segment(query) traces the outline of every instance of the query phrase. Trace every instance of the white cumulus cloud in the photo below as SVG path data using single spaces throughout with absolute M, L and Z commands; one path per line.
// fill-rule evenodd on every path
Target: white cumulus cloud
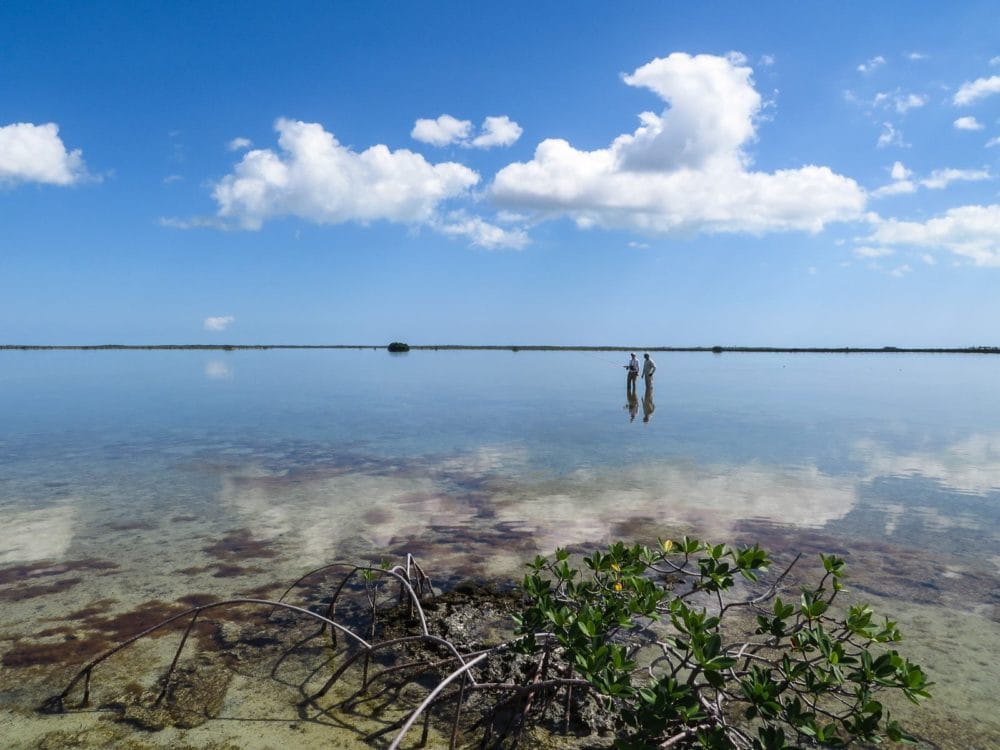
M 895 219 L 879 220 L 873 232 L 865 241 L 870 246 L 891 248 L 905 246 L 931 250 L 940 249 L 971 260 L 974 264 L 984 266 L 1000 266 L 1000 204 L 987 205 L 971 205 L 951 209 L 941 215 L 924 222 L 899 221 Z
M 381 220 L 413 224 L 427 223 L 433 219 L 441 202 L 462 195 L 479 181 L 479 175 L 464 165 L 452 162 L 431 164 L 422 155 L 403 149 L 393 151 L 381 143 L 359 153 L 339 143 L 335 136 L 316 123 L 279 119 L 275 126 L 279 135 L 278 150 L 257 149 L 247 152 L 231 173 L 214 185 L 213 196 L 218 205 L 218 217 L 247 229 L 258 229 L 267 219 L 284 216 L 294 216 L 320 224 L 332 224 L 353 221 L 364 223 Z
M 983 124 L 978 121 L 974 116 L 966 116 L 956 119 L 953 123 L 954 127 L 959 130 L 972 131 L 976 131 L 984 129 Z
M 410 136 L 418 141 L 440 147 L 465 140 L 469 137 L 472 127 L 471 121 L 458 119 L 448 114 L 443 114 L 435 119 L 417 119 Z
M 970 104 L 979 99 L 994 94 L 1000 93 L 1000 75 L 987 78 L 980 78 L 974 81 L 963 83 L 954 96 L 953 100 L 953 104 L 961 106 Z
M 484 121 L 479 135 L 471 141 L 471 146 L 479 148 L 491 148 L 497 146 L 510 146 L 518 140 L 523 132 L 521 126 L 506 116 L 487 116 Z
M 216 332 L 224 331 L 235 321 L 235 317 L 230 315 L 224 316 L 214 316 L 205 318 L 203 325 L 204 330 Z
M 0 127 L 0 185 L 32 182 L 65 186 L 86 179 L 87 175 L 80 148 L 68 151 L 59 135 L 59 127 L 54 122 L 38 125 L 30 123 L 16 123 Z
M 519 139 L 523 131 L 520 125 L 505 115 L 499 116 L 489 116 L 485 118 L 477 134 L 473 136 L 473 126 L 471 121 L 458 119 L 448 114 L 443 114 L 435 119 L 417 119 L 410 136 L 421 142 L 440 147 L 452 144 L 456 144 L 464 148 L 476 148 L 487 149 L 499 146 L 510 146 Z
M 626 84 L 651 90 L 670 105 L 661 113 L 640 113 L 640 126 L 632 133 L 619 136 L 606 148 L 586 152 L 557 137 L 539 143 L 530 162 L 511 164 L 498 171 L 489 193 L 500 206 L 545 217 L 569 216 L 580 226 L 620 227 L 651 232 L 694 231 L 759 233 L 782 230 L 819 231 L 827 222 L 859 218 L 865 203 L 865 194 L 856 182 L 825 167 L 810 165 L 768 173 L 751 171 L 745 147 L 756 138 L 756 123 L 762 99 L 753 86 L 750 69 L 733 56 L 675 54 L 654 60 L 623 78 Z
M 984 145 L 988 148 L 994 147 L 1000 145 L 1000 136 L 992 138 Z

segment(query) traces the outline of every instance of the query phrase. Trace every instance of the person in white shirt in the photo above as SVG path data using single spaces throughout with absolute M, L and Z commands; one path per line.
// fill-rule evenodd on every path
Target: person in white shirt
M 652 388 L 653 375 L 654 375 L 656 368 L 655 362 L 650 357 L 648 353 L 644 353 L 644 361 L 642 371 L 642 375 L 644 380 L 645 386 L 647 390 Z
M 634 352 L 631 353 L 629 362 L 625 367 L 627 374 L 627 394 L 631 393 L 634 394 L 636 387 L 636 383 L 639 373 L 639 362 Z

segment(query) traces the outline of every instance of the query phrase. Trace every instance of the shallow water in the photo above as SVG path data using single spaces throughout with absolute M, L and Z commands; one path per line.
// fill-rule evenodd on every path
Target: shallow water
M 1 352 L 0 362 L 0 729 L 29 747 L 49 726 L 29 709 L 93 649 L 114 640 L 183 596 L 220 596 L 266 591 L 328 561 L 390 558 L 411 550 L 443 584 L 467 577 L 517 574 L 523 560 L 556 547 L 693 532 L 724 541 L 762 541 L 781 562 L 799 552 L 837 551 L 854 571 L 853 593 L 899 611 L 908 651 L 930 668 L 939 698 L 914 715 L 929 742 L 944 747 L 991 747 L 1000 742 L 1000 726 L 989 707 L 990 687 L 1000 683 L 1000 671 L 988 658 L 1000 636 L 1000 401 L 995 394 L 1000 358 L 968 355 L 658 354 L 655 392 L 629 410 L 617 355 L 567 352 L 409 352 L 308 350 L 216 352 Z M 951 632 L 962 634 L 956 645 L 941 645 Z

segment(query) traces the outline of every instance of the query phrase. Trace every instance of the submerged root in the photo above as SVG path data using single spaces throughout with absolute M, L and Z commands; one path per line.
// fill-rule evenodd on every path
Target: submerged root
M 233 674 L 218 655 L 202 654 L 190 663 L 177 667 L 170 677 L 168 683 L 153 690 L 144 690 L 135 683 L 128 684 L 122 694 L 109 701 L 105 706 L 119 712 L 121 720 L 145 730 L 158 731 L 169 727 L 190 728 L 197 727 L 220 714 Z
M 353 730 L 361 741 L 398 746 L 412 726 L 406 745 L 465 746 L 474 741 L 485 747 L 515 746 L 530 723 L 555 733 L 589 735 L 596 727 L 585 719 L 600 713 L 586 710 L 590 692 L 576 681 L 549 674 L 542 681 L 536 661 L 510 650 L 510 616 L 520 605 L 519 593 L 468 583 L 445 595 L 435 596 L 430 581 L 411 556 L 405 565 L 388 568 L 336 564 L 312 571 L 291 585 L 278 600 L 238 599 L 201 603 L 153 625 L 109 649 L 84 665 L 62 691 L 46 700 L 39 711 L 60 714 L 92 705 L 114 712 L 118 721 L 152 733 L 168 728 L 189 729 L 221 716 L 235 677 L 248 686 L 264 679 L 276 695 L 299 695 L 291 706 L 300 721 Z M 150 687 L 126 681 L 99 684 L 104 663 L 138 642 L 179 631 L 181 637 L 164 672 Z M 306 588 L 307 607 L 289 602 L 297 588 Z M 332 589 L 325 582 L 334 573 Z

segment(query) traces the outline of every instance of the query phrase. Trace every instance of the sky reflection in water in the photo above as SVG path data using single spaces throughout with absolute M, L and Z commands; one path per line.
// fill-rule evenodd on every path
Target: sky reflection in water
M 98 526 L 157 513 L 193 511 L 208 525 L 243 524 L 266 537 L 324 537 L 324 554 L 339 539 L 359 536 L 380 547 L 446 520 L 475 532 L 477 525 L 502 524 L 532 538 L 538 550 L 563 542 L 600 541 L 629 517 L 729 534 L 745 518 L 837 532 L 846 522 L 852 533 L 911 544 L 932 543 L 942 533 L 995 547 L 1000 488 L 1000 406 L 992 395 L 1000 360 L 988 357 L 881 355 L 753 355 L 659 354 L 654 394 L 631 421 L 621 364 L 614 353 L 413 352 L 402 357 L 367 351 L 262 352 L 61 352 L 5 353 L 0 386 L 0 466 L 0 563 L 72 556 L 74 534 L 94 539 Z M 869 522 L 861 529 L 846 521 L 861 505 Z

